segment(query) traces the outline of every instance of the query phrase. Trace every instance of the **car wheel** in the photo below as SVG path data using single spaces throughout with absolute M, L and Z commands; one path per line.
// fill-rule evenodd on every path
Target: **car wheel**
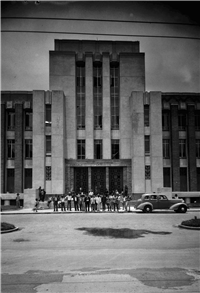
M 182 206 L 179 207 L 178 212 L 182 213 L 186 213 L 187 209 L 187 207 L 182 205 Z
M 145 206 L 143 210 L 143 212 L 148 213 L 152 212 L 152 208 L 149 204 L 148 206 Z

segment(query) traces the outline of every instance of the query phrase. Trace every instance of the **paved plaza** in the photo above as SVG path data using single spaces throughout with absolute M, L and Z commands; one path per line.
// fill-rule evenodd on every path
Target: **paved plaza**
M 27 293 L 32 292 L 45 293 L 88 292 L 86 293 L 107 292 L 150 293 L 199 292 L 200 286 L 200 263 L 199 259 L 200 251 L 199 247 L 200 231 L 181 229 L 176 226 L 183 221 L 200 215 L 198 211 L 190 211 L 185 214 L 177 214 L 173 212 L 145 214 L 141 213 L 47 213 L 41 212 L 35 213 L 30 211 L 26 214 L 2 213 L 1 220 L 19 227 L 18 231 L 1 235 L 2 252 L 1 259 L 2 279 L 2 293 Z

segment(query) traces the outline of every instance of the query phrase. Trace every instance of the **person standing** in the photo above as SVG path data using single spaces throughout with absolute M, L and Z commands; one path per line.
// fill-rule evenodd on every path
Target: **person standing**
M 37 198 L 36 197 L 35 206 L 34 210 L 37 212 L 38 212 L 39 203 L 39 199 Z
M 95 212 L 95 199 L 94 194 L 91 198 L 91 211 L 94 212 Z
M 19 193 L 17 193 L 16 200 L 16 207 L 19 208 L 20 208 L 20 198 Z
M 78 208 L 78 198 L 75 192 L 73 199 L 74 201 L 74 207 L 75 211 L 76 211 L 80 210 Z
M 67 196 L 67 210 L 70 210 L 71 212 L 71 206 L 72 196 L 70 191 Z
M 91 211 L 89 210 L 90 206 L 90 198 L 88 194 L 86 194 L 85 199 L 85 211 L 87 212 Z
M 102 199 L 102 210 L 105 211 L 106 207 L 106 203 L 107 197 L 106 199 L 106 194 L 103 194 Z
M 97 195 L 96 200 L 97 212 L 100 212 L 101 202 L 101 197 L 99 193 L 98 196 Z
M 54 207 L 54 211 L 58 211 L 58 196 L 56 193 L 55 196 L 53 198 Z
M 66 211 L 65 204 L 65 199 L 64 195 L 62 195 L 61 200 L 61 211 Z

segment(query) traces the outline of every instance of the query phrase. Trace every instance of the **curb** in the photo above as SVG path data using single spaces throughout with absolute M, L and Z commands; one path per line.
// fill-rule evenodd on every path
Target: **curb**
M 178 225 L 179 228 L 187 229 L 192 230 L 200 230 L 200 227 L 193 227 L 182 225 Z
M 1 234 L 14 232 L 20 229 L 18 228 L 20 227 L 15 227 L 15 228 L 8 230 L 1 231 Z

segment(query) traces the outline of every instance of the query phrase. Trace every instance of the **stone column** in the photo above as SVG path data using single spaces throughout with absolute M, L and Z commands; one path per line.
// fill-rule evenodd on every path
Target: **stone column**
M 15 180 L 15 189 L 14 187 L 15 193 L 18 193 L 23 192 L 23 146 L 23 136 L 24 138 L 23 131 L 23 104 L 15 104 Z
M 4 193 L 5 191 L 5 171 L 6 153 L 5 149 L 6 143 L 5 145 L 6 139 L 6 115 L 5 104 L 1 104 L 1 193 Z
M 171 160 L 172 172 L 172 190 L 175 191 L 180 191 L 180 168 L 179 149 L 179 137 L 178 118 L 178 105 L 171 104 L 171 142 L 172 156 Z
M 45 185 L 45 158 L 46 154 L 45 153 L 45 112 L 44 91 L 33 91 L 33 161 L 32 159 L 33 165 L 33 189 L 38 189 L 40 185 L 42 188 L 46 188 Z
M 111 102 L 110 93 L 110 61 L 109 54 L 104 53 L 103 56 L 103 159 L 111 159 L 111 117 L 110 112 L 111 114 L 111 109 L 110 100 Z
M 156 192 L 157 192 L 157 188 L 159 188 L 163 187 L 163 157 L 162 130 L 162 103 L 161 92 L 150 92 L 150 137 L 151 149 L 150 147 L 151 153 L 150 152 L 151 158 L 151 191 Z
M 86 159 L 94 159 L 94 120 L 93 101 L 93 62 L 92 55 L 93 54 L 87 53 L 85 58 L 86 68 L 86 112 L 85 110 L 86 116 Z
M 64 102 L 64 96 L 62 91 L 52 91 L 52 124 L 51 128 L 52 138 L 51 140 L 52 144 L 52 193 L 55 194 L 64 194 L 65 192 L 65 169 L 64 148 L 65 139 L 64 134 L 64 124 L 65 126 L 64 111 L 65 107 Z
M 196 146 L 195 127 L 195 106 L 193 105 L 188 105 L 187 109 L 188 111 L 188 134 L 187 132 L 188 138 L 188 164 L 189 184 L 189 190 L 192 191 L 197 191 L 197 176 L 196 157 Z
M 143 96 L 143 92 L 132 92 L 132 94 L 130 98 L 130 112 L 132 131 L 132 138 L 131 136 L 132 142 L 132 193 L 138 194 L 139 193 L 144 193 L 145 191 L 145 168 L 144 145 L 144 117 Z

